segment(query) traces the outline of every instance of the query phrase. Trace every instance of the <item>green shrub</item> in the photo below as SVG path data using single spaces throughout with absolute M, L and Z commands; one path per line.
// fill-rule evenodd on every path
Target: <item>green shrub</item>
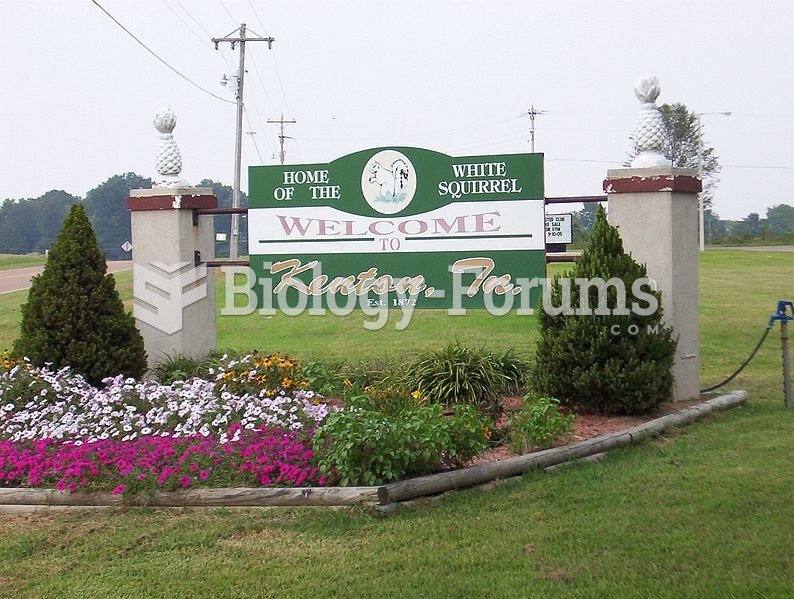
M 532 377 L 536 395 L 557 397 L 565 404 L 603 413 L 622 414 L 646 413 L 670 397 L 673 379 L 671 371 L 676 345 L 670 328 L 662 326 L 661 293 L 650 291 L 647 284 L 642 286 L 644 294 L 652 294 L 659 303 L 658 309 L 649 316 L 637 315 L 633 309 L 629 315 L 611 314 L 617 303 L 618 295 L 614 286 L 608 287 L 607 299 L 608 315 L 576 315 L 550 314 L 541 308 L 538 317 L 540 335 Z M 608 224 L 605 211 L 600 207 L 589 245 L 568 275 L 571 280 L 570 304 L 573 309 L 580 308 L 580 287 L 575 280 L 600 278 L 606 281 L 614 277 L 622 280 L 626 290 L 626 306 L 630 309 L 633 303 L 647 309 L 649 302 L 632 291 L 633 281 L 647 276 L 646 269 L 625 253 L 617 229 Z M 563 291 L 559 275 L 551 284 L 551 300 L 555 307 L 561 306 Z M 598 292 L 593 286 L 589 288 L 589 307 L 597 307 Z M 636 327 L 636 335 L 631 335 L 632 325 Z M 617 327 L 618 334 L 613 334 L 613 324 Z
M 40 366 L 50 362 L 56 370 L 68 365 L 95 385 L 104 378 L 121 374 L 134 377 L 140 377 L 146 371 L 146 356 L 142 338 L 130 313 L 126 312 L 116 290 L 114 277 L 106 272 L 106 262 L 82 205 L 77 204 L 72 207 L 52 248 L 42 274 L 33 278 L 27 301 L 22 307 L 22 318 L 20 334 L 13 347 L 14 356 L 27 356 L 33 365 Z
M 309 388 L 324 396 L 331 397 L 341 397 L 344 391 L 344 383 L 345 377 L 340 363 L 322 361 L 318 360 L 307 360 L 302 362 L 302 378 L 308 382 Z
M 516 453 L 523 454 L 536 449 L 544 449 L 551 446 L 562 437 L 569 438 L 572 433 L 575 416 L 571 414 L 565 414 L 560 411 L 559 400 L 552 398 L 535 398 L 530 395 L 525 395 L 523 399 L 523 407 L 511 416 L 507 425 L 511 449 Z
M 378 411 L 354 405 L 329 415 L 314 437 L 313 447 L 318 456 L 320 470 L 340 485 L 378 485 L 405 477 L 431 473 L 440 466 L 459 466 L 487 448 L 487 421 L 470 406 L 459 406 L 452 417 L 443 417 L 441 404 L 429 404 L 389 415 Z
M 510 381 L 507 374 L 503 371 L 503 362 L 489 351 L 484 349 L 475 350 L 464 346 L 457 342 L 440 349 L 426 352 L 420 355 L 408 369 L 413 387 L 424 397 L 447 406 L 458 404 L 469 404 L 475 406 L 482 412 L 495 417 L 498 410 L 498 397 L 506 391 Z M 504 364 L 511 363 L 506 360 Z

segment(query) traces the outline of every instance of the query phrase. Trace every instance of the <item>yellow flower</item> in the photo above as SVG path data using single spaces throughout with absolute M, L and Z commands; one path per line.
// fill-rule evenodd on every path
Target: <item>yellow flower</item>
M 418 404 L 422 405 L 428 400 L 427 396 L 422 396 L 421 392 L 419 390 L 415 390 L 410 394 L 412 398 L 416 400 Z

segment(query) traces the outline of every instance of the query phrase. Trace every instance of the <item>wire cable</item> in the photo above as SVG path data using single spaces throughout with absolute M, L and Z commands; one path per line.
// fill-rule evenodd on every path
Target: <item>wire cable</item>
M 276 53 L 271 52 L 277 79 L 282 95 L 287 114 L 294 119 L 294 115 L 291 110 L 287 98 L 280 74 L 280 72 L 276 58 Z M 248 5 L 262 28 L 266 33 L 267 29 L 252 2 L 248 0 Z M 273 104 L 272 99 L 270 104 Z
M 260 164 L 264 164 L 264 159 L 263 159 L 257 143 L 255 137 L 255 132 L 253 132 L 248 112 L 243 106 L 243 111 L 247 122 L 250 135 L 252 141 L 260 161 Z
M 736 371 L 723 381 L 715 385 L 700 390 L 701 393 L 709 392 L 718 389 L 731 381 L 744 369 L 755 356 L 764 342 L 773 326 L 773 322 L 771 320 L 758 343 L 749 356 L 739 367 Z
M 777 166 L 771 165 L 767 166 L 757 165 L 721 165 L 721 168 L 725 168 L 732 169 L 730 168 L 743 169 L 758 169 L 781 170 L 794 170 L 794 166 Z
M 161 0 L 164 6 L 183 24 L 188 31 L 206 47 L 211 50 L 213 50 L 212 46 L 207 40 L 203 38 L 197 33 L 194 30 L 176 11 L 175 9 L 168 4 L 166 0 Z
M 213 38 L 213 34 L 202 25 L 182 4 L 179 0 L 173 0 L 193 21 L 209 38 Z
M 193 29 L 182 17 L 175 9 L 168 4 L 167 0 L 161 0 L 168 10 L 174 14 L 174 15 L 199 42 L 210 50 L 227 65 L 227 68 L 231 68 L 231 64 L 224 54 L 222 53 L 215 52 L 213 47 L 207 40 L 213 36 L 208 33 L 208 38 L 204 38 Z M 206 32 L 207 30 L 180 4 L 178 0 L 174 0 L 186 14 L 191 17 L 194 22 L 197 23 L 200 28 Z
M 223 8 L 224 10 L 233 22 L 235 23 L 237 22 L 236 20 L 223 1 L 224 0 L 219 0 L 219 2 Z
M 234 104 L 236 103 L 217 95 L 204 88 L 190 79 L 168 63 L 130 31 L 111 14 L 95 0 L 91 0 L 93 3 L 126 33 L 160 62 L 185 81 L 207 94 L 223 102 Z

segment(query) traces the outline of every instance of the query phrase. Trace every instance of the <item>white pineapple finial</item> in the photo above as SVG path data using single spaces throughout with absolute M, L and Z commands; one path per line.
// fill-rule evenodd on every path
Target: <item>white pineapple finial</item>
M 661 92 L 657 77 L 646 74 L 642 74 L 637 80 L 634 88 L 635 94 L 642 104 L 637 123 L 631 138 L 634 143 L 636 155 L 631 164 L 631 168 L 638 168 L 662 166 L 669 166 L 671 161 L 662 154 L 665 137 L 664 123 L 658 107 L 655 102 Z
M 155 153 L 156 170 L 162 179 L 154 183 L 152 187 L 174 187 L 183 186 L 187 183 L 178 177 L 182 168 L 182 161 L 180 151 L 173 137 L 172 132 L 176 125 L 176 115 L 172 108 L 163 108 L 155 112 L 153 124 L 160 134 L 160 140 Z

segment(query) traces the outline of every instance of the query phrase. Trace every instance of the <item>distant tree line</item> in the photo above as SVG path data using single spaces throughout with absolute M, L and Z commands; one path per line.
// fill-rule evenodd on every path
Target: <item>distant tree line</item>
M 707 245 L 724 245 L 729 246 L 771 244 L 794 244 L 794 206 L 782 204 L 767 208 L 766 218 L 761 218 L 758 213 L 752 213 L 741 220 L 729 220 L 721 219 L 710 209 L 704 210 L 705 240 Z M 590 237 L 597 211 L 598 203 L 586 203 L 582 210 L 572 213 L 572 249 L 579 249 L 585 246 Z
M 0 206 L 0 253 L 11 254 L 43 253 L 51 247 L 71 206 L 78 203 L 82 204 L 95 232 L 100 249 L 110 261 L 128 259 L 132 256 L 120 247 L 127 241 L 131 241 L 130 215 L 125 205 L 131 189 L 151 188 L 152 180 L 133 173 L 113 176 L 87 193 L 84 199 L 59 190 L 49 191 L 37 198 L 27 199 L 6 199 Z M 225 240 L 216 241 L 216 257 L 229 256 L 229 235 L 231 219 L 230 215 L 214 216 L 216 237 L 222 233 L 226 234 Z M 205 178 L 196 186 L 211 188 L 222 207 L 231 207 L 232 187 Z M 240 221 L 239 255 L 247 254 L 247 220 L 244 216 Z M 248 205 L 247 195 L 241 194 L 241 203 L 244 207 Z
M 130 215 L 125 203 L 131 189 L 151 188 L 152 180 L 133 173 L 115 175 L 88 192 L 84 199 L 59 190 L 49 191 L 36 199 L 6 199 L 0 206 L 0 253 L 11 254 L 44 253 L 53 243 L 72 204 L 82 203 L 96 234 L 99 246 L 109 260 L 121 260 L 132 257 L 120 247 L 127 241 L 131 241 Z M 765 219 L 755 212 L 738 221 L 721 219 L 708 207 L 704 214 L 706 244 L 733 245 L 794 243 L 794 207 L 783 203 L 767 209 Z M 579 211 L 573 213 L 573 241 L 571 248 L 581 248 L 586 244 L 596 218 L 597 203 L 588 203 Z M 216 237 L 215 252 L 217 257 L 229 256 L 230 215 L 219 215 L 214 217 Z M 221 207 L 231 207 L 232 187 L 205 178 L 196 186 L 211 188 Z M 247 217 L 240 218 L 239 255 L 246 255 L 248 244 Z M 241 206 L 248 207 L 248 197 L 242 193 Z M 218 240 L 218 234 L 225 235 L 224 239 Z

